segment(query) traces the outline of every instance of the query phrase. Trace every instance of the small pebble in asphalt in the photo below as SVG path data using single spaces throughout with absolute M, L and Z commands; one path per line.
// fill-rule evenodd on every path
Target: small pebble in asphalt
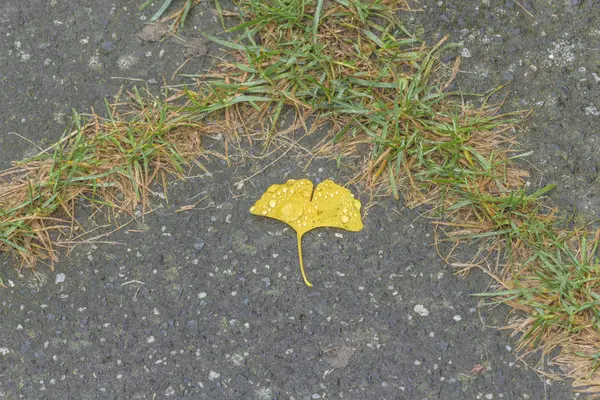
M 422 305 L 420 304 L 418 304 L 414 306 L 414 311 L 418 314 L 422 316 L 427 316 L 429 315 L 429 311 Z
M 510 82 L 514 80 L 514 75 L 513 73 L 509 71 L 505 71 L 502 75 L 502 80 L 505 82 Z
M 205 243 L 202 239 L 198 239 L 194 245 L 195 250 L 200 251 L 204 248 L 205 244 Z
M 56 276 L 55 280 L 55 284 L 59 284 L 64 282 L 66 278 L 66 275 L 63 273 L 58 273 Z

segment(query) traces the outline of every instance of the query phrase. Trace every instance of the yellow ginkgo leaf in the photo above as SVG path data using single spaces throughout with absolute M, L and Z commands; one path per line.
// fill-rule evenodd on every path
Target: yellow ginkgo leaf
M 296 231 L 301 272 L 307 286 L 312 287 L 304 272 L 301 243 L 303 235 L 310 230 L 320 227 L 334 227 L 352 231 L 360 231 L 363 227 L 360 211 L 361 204 L 348 189 L 342 187 L 330 180 L 326 180 L 319 184 L 313 192 L 313 183 L 305 178 L 301 180 L 289 180 L 284 184 L 272 184 L 263 195 L 250 209 L 251 214 L 277 219 L 288 224 Z

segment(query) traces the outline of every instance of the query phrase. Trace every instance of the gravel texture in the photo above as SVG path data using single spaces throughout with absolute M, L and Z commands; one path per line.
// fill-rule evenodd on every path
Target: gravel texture
M 514 342 L 492 327 L 505 323 L 506 308 L 480 316 L 473 294 L 486 289 L 487 278 L 475 273 L 465 280 L 455 276 L 432 249 L 432 230 L 425 220 L 392 199 L 374 207 L 364 220 L 365 229 L 358 233 L 324 229 L 310 232 L 304 238 L 305 265 L 315 288 L 305 288 L 298 270 L 295 236 L 282 223 L 249 215 L 248 209 L 270 184 L 300 177 L 344 181 L 332 163 L 314 162 L 307 168 L 285 158 L 241 186 L 235 183 L 273 161 L 265 160 L 231 168 L 212 162 L 209 172 L 172 186 L 168 202 L 155 197 L 156 213 L 111 237 L 118 245 L 99 244 L 79 247 L 52 272 L 40 267 L 38 277 L 18 277 L 9 258 L 0 258 L 0 274 L 10 279 L 10 288 L 0 291 L 0 399 L 151 399 L 155 398 L 236 399 L 575 399 L 568 384 L 547 382 L 522 366 L 511 353 Z M 533 116 L 524 125 L 523 147 L 536 151 L 530 159 L 533 187 L 556 181 L 560 185 L 551 198 L 564 209 L 575 207 L 592 216 L 597 212 L 600 192 L 597 181 L 600 99 L 600 3 L 591 0 L 487 1 L 422 1 L 423 11 L 403 16 L 407 27 L 433 43 L 446 33 L 461 44 L 462 70 L 455 87 L 464 90 L 483 90 L 509 83 L 507 108 L 535 108 Z M 179 72 L 190 73 L 206 69 L 219 53 L 219 47 L 203 42 L 199 30 L 217 33 L 221 30 L 211 2 L 203 2 L 194 11 L 180 38 L 150 30 L 145 25 L 160 2 L 140 13 L 135 2 L 5 0 L 0 9 L 0 167 L 39 151 L 28 139 L 45 148 L 60 137 L 72 111 L 102 110 L 104 98 L 113 99 L 121 86 L 146 85 L 156 94 L 185 60 L 193 57 Z M 195 210 L 176 214 L 175 210 L 198 200 L 199 196 L 208 196 Z

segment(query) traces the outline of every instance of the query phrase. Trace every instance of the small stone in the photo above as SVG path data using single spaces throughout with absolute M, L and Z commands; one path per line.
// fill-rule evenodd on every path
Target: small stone
M 504 71 L 502 75 L 502 81 L 505 82 L 512 82 L 514 79 L 514 75 L 513 73 L 509 71 Z
M 202 292 L 198 294 L 198 298 L 201 299 L 205 298 L 207 297 L 207 293 L 206 292 Z
M 414 306 L 414 311 L 421 316 L 427 316 L 429 315 L 429 311 L 422 305 L 420 304 L 418 304 Z
M 441 14 L 440 17 L 441 20 L 446 23 L 449 23 L 450 21 L 447 15 L 445 14 Z
M 198 239 L 194 245 L 193 245 L 195 250 L 197 251 L 201 251 L 204 247 L 205 246 L 205 242 L 201 239 Z
M 439 344 L 439 346 L 443 351 L 447 351 L 448 347 L 449 347 L 449 343 L 446 342 L 442 340 Z
M 211 370 L 209 374 L 209 380 L 213 381 L 214 380 L 220 378 L 220 373 L 214 372 L 216 371 Z
M 165 391 L 165 396 L 168 397 L 174 396 L 176 393 L 173 387 L 171 386 L 169 386 Z
M 64 282 L 66 278 L 66 275 L 63 273 L 58 273 L 56 276 L 55 280 L 55 284 L 59 284 Z
M 453 318 L 454 321 L 459 322 L 463 319 L 462 318 L 460 315 L 455 315 Z
M 105 51 L 110 53 L 111 52 L 115 50 L 115 46 L 113 42 L 109 41 L 107 41 L 102 44 L 102 47 Z
M 187 323 L 188 328 L 191 329 L 196 329 L 198 325 L 196 321 L 194 320 L 189 320 Z
M 581 1 L 582 0 L 571 0 L 571 4 L 574 5 L 579 5 Z
M 467 58 L 473 57 L 472 56 L 472 55 L 468 48 L 462 48 L 460 53 L 462 57 Z
M 271 285 L 271 279 L 268 277 L 262 279 L 262 282 L 264 282 L 266 288 L 269 288 Z

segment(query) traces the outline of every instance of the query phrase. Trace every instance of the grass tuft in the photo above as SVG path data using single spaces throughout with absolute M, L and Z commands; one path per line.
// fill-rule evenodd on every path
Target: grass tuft
M 33 158 L 16 163 L 13 167 L 0 173 L 0 197 L 2 201 L 0 212 L 0 251 L 9 251 L 19 259 L 22 266 L 32 268 L 40 260 L 49 260 L 51 268 L 57 260 L 55 245 L 63 237 L 73 235 L 80 227 L 75 217 L 75 205 L 79 202 L 87 203 L 95 209 L 108 207 L 117 215 L 122 212 L 133 214 L 139 205 L 143 213 L 148 206 L 153 183 L 165 184 L 168 175 L 184 175 L 191 164 L 196 162 L 203 153 L 201 146 L 201 136 L 215 128 L 181 118 L 181 113 L 147 93 L 134 90 L 123 103 L 107 104 L 107 118 L 101 118 L 95 114 L 85 117 L 75 113 L 72 126 L 58 143 Z

